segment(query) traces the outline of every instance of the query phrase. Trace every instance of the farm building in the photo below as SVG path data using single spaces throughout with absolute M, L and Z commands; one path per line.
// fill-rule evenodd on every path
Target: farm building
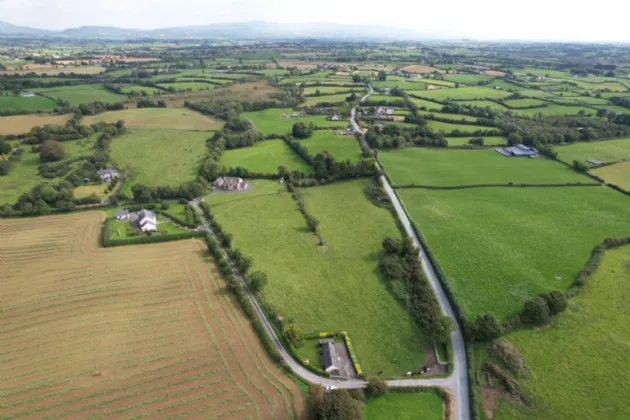
M 509 157 L 535 157 L 538 153 L 536 149 L 520 144 L 513 146 L 504 148 L 500 148 L 494 149 L 503 155 Z
M 146 210 L 142 210 L 132 215 L 131 216 L 131 222 L 133 226 L 139 228 L 143 232 L 157 232 L 157 221 L 156 214 L 152 211 Z
M 606 162 L 598 160 L 592 159 L 588 159 L 590 160 L 586 160 L 586 162 L 591 164 L 594 165 L 599 166 L 605 164 Z
M 130 212 L 127 210 L 122 210 L 115 213 L 116 220 L 126 220 L 130 218 Z
M 394 113 L 395 109 L 392 107 L 378 107 L 375 111 L 374 116 L 377 117 L 381 117 L 387 115 L 391 115 Z
M 336 376 L 340 374 L 339 368 L 338 366 L 340 358 L 334 344 L 334 340 L 330 339 L 320 340 L 321 352 L 323 366 L 325 371 L 331 375 Z
M 22 97 L 32 97 L 36 96 L 36 94 L 32 92 L 21 92 L 20 95 Z
M 115 169 L 110 169 L 112 168 L 108 169 L 102 169 L 97 171 L 98 176 L 100 177 L 102 181 L 106 182 L 110 182 L 114 179 L 119 177 L 119 172 Z
M 221 177 L 216 179 L 213 185 L 215 189 L 220 189 L 230 191 L 241 191 L 245 190 L 247 186 L 247 182 L 241 178 L 233 177 Z

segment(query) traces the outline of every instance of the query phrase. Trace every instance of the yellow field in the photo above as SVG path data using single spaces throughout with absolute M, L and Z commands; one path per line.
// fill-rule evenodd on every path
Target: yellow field
M 124 120 L 127 128 L 166 129 L 172 129 L 196 131 L 207 131 L 218 130 L 223 127 L 224 122 L 201 114 L 186 108 L 141 108 L 122 111 L 114 111 L 106 112 L 93 116 L 85 117 L 83 123 L 87 125 L 93 124 L 98 122 L 115 123 L 120 120 Z
M 98 66 L 70 67 L 61 67 L 53 68 L 49 66 L 44 67 L 42 66 L 38 66 L 28 65 L 22 70 L 11 69 L 11 70 L 0 71 L 0 74 L 8 74 L 12 75 L 16 74 L 20 75 L 32 73 L 51 75 L 49 76 L 59 75 L 60 73 L 89 74 L 98 74 L 104 72 L 105 68 Z
M 114 248 L 99 248 L 97 242 L 105 215 L 101 211 L 24 219 L 0 220 L 3 322 L 0 349 L 2 356 L 2 418 L 183 418 L 302 418 L 304 404 L 299 389 L 267 356 L 237 305 L 226 291 L 226 285 L 217 272 L 204 244 L 196 240 Z
M 618 186 L 627 191 L 630 191 L 630 162 L 623 162 L 603 167 L 591 170 L 591 173 L 603 179 L 608 183 Z
M 0 117 L 0 135 L 21 134 L 29 132 L 33 127 L 42 126 L 46 124 L 50 124 L 65 125 L 70 118 L 72 116 L 68 114 L 66 115 L 23 115 Z

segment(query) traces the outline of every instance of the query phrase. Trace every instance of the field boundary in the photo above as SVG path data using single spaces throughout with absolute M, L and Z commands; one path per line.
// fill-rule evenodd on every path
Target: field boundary
M 532 187 L 537 188 L 541 187 L 548 188 L 577 187 L 598 187 L 602 185 L 601 183 L 576 183 L 554 184 L 515 184 L 510 182 L 506 184 L 476 184 L 462 185 L 446 186 L 424 185 L 414 184 L 392 185 L 393 190 L 402 189 L 422 189 L 445 190 L 452 190 L 476 188 L 496 187 L 515 188 L 523 188 Z

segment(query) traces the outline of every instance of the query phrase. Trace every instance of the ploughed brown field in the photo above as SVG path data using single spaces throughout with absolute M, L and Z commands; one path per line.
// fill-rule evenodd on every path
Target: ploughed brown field
M 203 242 L 194 239 L 157 244 L 102 248 L 98 244 L 104 212 L 86 212 L 67 215 L 22 219 L 0 220 L 0 271 L 2 279 L 2 339 L 0 343 L 0 360 L 2 364 L 2 418 L 151 418 L 294 419 L 303 417 L 304 402 L 298 386 L 270 360 L 237 304 L 230 295 Z

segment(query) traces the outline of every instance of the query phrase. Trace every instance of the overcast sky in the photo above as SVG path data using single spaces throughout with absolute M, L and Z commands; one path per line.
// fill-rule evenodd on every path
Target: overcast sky
M 0 0 L 0 19 L 10 23 L 48 29 L 61 29 L 86 25 L 100 25 L 142 29 L 259 20 L 278 22 L 294 22 L 375 23 L 415 29 L 424 33 L 441 36 L 464 36 L 480 39 L 542 39 L 592 41 L 630 41 L 630 0 L 587 1 L 549 0 L 508 1 L 502 0 L 453 0 L 443 1 L 403 0 L 387 2 L 372 0 L 318 0 L 312 1 L 294 0 Z

